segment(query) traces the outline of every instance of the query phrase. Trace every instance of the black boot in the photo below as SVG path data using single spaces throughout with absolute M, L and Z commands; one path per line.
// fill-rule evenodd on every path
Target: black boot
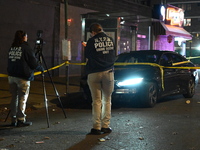
M 109 127 L 110 128 L 101 128 L 101 132 L 106 133 L 111 133 L 112 131 L 113 130 Z
M 18 127 L 23 127 L 32 125 L 32 122 L 27 122 L 19 120 L 18 119 L 17 126 Z

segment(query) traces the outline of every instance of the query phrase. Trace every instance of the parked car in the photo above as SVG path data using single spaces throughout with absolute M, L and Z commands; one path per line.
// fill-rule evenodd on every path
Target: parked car
M 191 98 L 195 93 L 195 84 L 197 84 L 199 79 L 197 70 L 193 68 L 169 68 L 172 67 L 196 67 L 193 63 L 189 61 L 183 56 L 175 52 L 170 51 L 148 50 L 143 50 L 139 51 L 132 51 L 128 53 L 123 53 L 117 56 L 115 67 L 115 71 L 114 75 L 115 79 L 115 85 L 113 95 L 113 97 L 121 97 L 125 101 L 127 96 L 132 97 L 131 101 L 139 102 L 143 107 L 154 107 L 158 100 L 162 97 L 177 94 L 182 94 L 186 98 Z M 89 87 L 86 85 L 80 85 L 83 87 Z M 87 95 L 90 93 L 85 89 L 83 91 L 87 91 Z

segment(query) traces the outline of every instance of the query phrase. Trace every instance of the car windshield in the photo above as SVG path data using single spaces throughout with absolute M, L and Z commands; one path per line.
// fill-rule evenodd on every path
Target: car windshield
M 117 62 L 122 62 L 137 63 L 141 63 L 143 62 L 148 63 L 157 63 L 158 59 L 159 56 L 157 54 L 153 53 L 147 54 L 149 53 L 134 53 L 130 54 L 126 53 L 128 54 L 119 55 L 116 61 Z

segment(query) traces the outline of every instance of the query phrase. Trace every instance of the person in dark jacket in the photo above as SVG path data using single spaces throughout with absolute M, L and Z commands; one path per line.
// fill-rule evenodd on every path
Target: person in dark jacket
M 18 30 L 15 34 L 14 40 L 8 53 L 8 69 L 7 67 L 8 75 L 8 79 L 10 91 L 12 95 L 12 96 L 10 104 L 11 110 L 11 126 L 27 126 L 32 125 L 32 122 L 27 122 L 26 120 L 26 116 L 25 112 L 27 100 L 29 95 L 30 85 L 30 81 L 34 81 L 34 71 L 35 69 L 39 71 L 44 71 L 43 67 L 38 63 L 34 52 L 28 44 L 27 41 L 27 35 L 26 31 Z
M 85 48 L 86 66 L 86 72 L 88 75 L 87 81 L 91 92 L 92 99 L 92 103 L 93 127 L 91 130 L 90 134 L 97 134 L 108 133 L 112 132 L 112 130 L 110 126 L 111 112 L 111 97 L 114 87 L 114 76 L 113 72 L 115 59 L 115 48 L 114 44 L 113 39 L 105 34 L 101 25 L 97 23 L 95 23 L 90 26 L 90 32 L 92 36 L 87 42 L 87 44 Z

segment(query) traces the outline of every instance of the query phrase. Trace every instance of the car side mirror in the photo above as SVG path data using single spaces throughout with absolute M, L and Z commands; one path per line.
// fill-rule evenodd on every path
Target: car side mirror
M 163 66 L 172 66 L 172 61 L 165 61 L 160 64 Z
M 172 66 L 172 61 L 167 61 L 165 66 Z

